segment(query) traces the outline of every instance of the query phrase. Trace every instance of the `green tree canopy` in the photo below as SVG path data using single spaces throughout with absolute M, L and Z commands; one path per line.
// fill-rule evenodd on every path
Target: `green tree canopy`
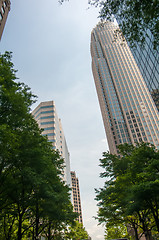
M 68 228 L 65 234 L 65 239 L 77 240 L 82 239 L 88 239 L 88 234 L 84 227 L 83 228 L 83 224 L 78 222 L 77 220 L 75 223 L 76 224 L 74 224 Z
M 151 239 L 151 234 L 157 230 L 159 234 L 159 208 L 158 204 L 159 198 L 159 168 L 158 170 L 159 162 L 159 152 L 154 146 L 143 143 L 136 146 L 125 144 L 119 146 L 120 157 L 113 155 L 108 152 L 103 154 L 103 159 L 100 160 L 101 164 L 99 165 L 105 170 L 100 176 L 106 179 L 104 187 L 96 190 L 99 209 L 98 216 L 99 221 L 106 223 L 106 227 L 107 233 L 113 225 L 120 226 L 122 223 L 130 229 L 132 228 L 135 234 L 135 239 L 139 239 L 139 233 L 144 233 L 147 239 Z

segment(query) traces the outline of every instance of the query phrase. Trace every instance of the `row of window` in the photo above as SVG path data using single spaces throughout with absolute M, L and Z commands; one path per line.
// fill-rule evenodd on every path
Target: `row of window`
M 41 117 L 37 120 L 48 119 L 52 118 L 52 119 L 56 117 L 52 116 L 54 115 L 50 116 Z
M 55 121 L 48 121 L 50 122 L 45 122 L 39 123 L 42 125 L 51 124 L 55 124 Z
M 53 133 L 48 133 L 46 134 L 42 134 L 42 136 L 55 136 L 57 134 Z
M 56 140 L 54 139 L 51 139 L 47 141 L 51 142 L 56 142 Z
M 2 21 L 4 13 L 5 13 L 5 9 L 7 6 L 6 2 L 4 0 L 2 7 L 1 5 L 0 17 L 0 21 Z
M 41 109 L 51 108 L 55 108 L 54 107 L 53 105 L 49 105 L 47 106 L 42 106 L 34 113 L 34 117 Z
M 46 127 L 48 128 L 43 128 L 44 131 L 51 130 L 55 130 L 55 127 Z

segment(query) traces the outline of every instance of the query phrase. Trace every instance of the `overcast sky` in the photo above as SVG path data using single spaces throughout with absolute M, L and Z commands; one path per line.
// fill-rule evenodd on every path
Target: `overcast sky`
M 93 77 L 91 69 L 90 38 L 91 32 L 98 22 L 98 12 L 96 8 L 87 9 L 88 5 L 87 0 L 71 0 L 65 3 L 61 6 L 57 0 L 12 0 L 11 10 L 9 14 L 0 45 L 0 52 L 9 51 L 13 51 L 13 63 L 18 71 L 17 75 L 21 82 L 27 84 L 38 97 L 38 102 L 32 107 L 34 108 L 42 101 L 54 100 L 59 118 L 61 118 L 62 124 L 71 158 L 71 170 L 75 171 L 80 183 L 80 188 L 84 225 L 93 240 L 104 240 L 104 231 L 101 226 L 97 226 L 98 222 L 93 219 L 97 211 L 94 188 L 98 188 L 103 186 L 103 180 L 99 179 L 99 174 L 102 170 L 98 165 L 103 152 L 108 150 L 106 138 L 97 96 Z

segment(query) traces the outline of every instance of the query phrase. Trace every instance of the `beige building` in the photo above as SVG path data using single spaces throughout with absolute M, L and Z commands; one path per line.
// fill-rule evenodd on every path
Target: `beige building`
M 72 190 L 73 204 L 74 212 L 77 212 L 79 215 L 78 219 L 77 219 L 79 223 L 82 223 L 83 224 L 82 216 L 81 203 L 80 195 L 79 182 L 77 176 L 76 178 L 76 173 L 73 171 L 71 171 L 71 176 L 72 186 Z
M 50 143 L 51 141 L 53 148 L 53 149 L 58 150 L 62 158 L 64 158 L 64 163 L 65 167 L 64 172 L 64 179 L 66 183 L 70 186 L 71 186 L 71 182 L 70 165 L 70 157 L 66 141 L 62 127 L 61 121 L 58 117 L 54 101 L 45 101 L 47 102 L 42 102 L 34 109 L 32 113 L 35 119 L 39 125 L 39 127 L 43 129 L 42 135 L 47 136 Z
M 53 149 L 58 150 L 62 158 L 64 158 L 64 163 L 65 167 L 64 172 L 64 180 L 71 189 L 72 187 L 71 196 L 71 203 L 72 201 L 74 211 L 79 213 L 78 221 L 82 224 L 82 217 L 81 204 L 79 186 L 79 182 L 77 177 L 76 176 L 75 172 L 71 172 L 70 169 L 70 155 L 68 150 L 66 141 L 62 127 L 61 121 L 58 117 L 54 101 L 48 101 L 44 102 L 41 102 L 32 112 L 33 115 L 39 126 L 39 127 L 43 129 L 42 135 L 48 137 L 48 141 L 52 143 Z
M 10 4 L 11 4 L 9 0 L 0 0 L 0 39 L 1 41 L 2 34 L 4 29 L 8 14 L 10 10 Z
M 143 78 L 127 43 L 118 35 L 115 41 L 114 32 L 118 27 L 112 22 L 105 22 L 103 23 L 99 23 L 93 30 L 91 36 L 92 69 L 103 119 L 105 129 L 109 146 L 110 152 L 114 154 L 118 152 L 117 147 L 120 144 L 127 143 L 134 144 L 137 142 L 149 142 L 155 145 L 159 150 L 159 113 Z

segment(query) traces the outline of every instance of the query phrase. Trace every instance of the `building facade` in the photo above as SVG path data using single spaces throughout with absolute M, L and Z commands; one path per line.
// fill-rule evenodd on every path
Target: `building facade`
M 0 39 L 1 41 L 2 34 L 4 29 L 8 14 L 10 10 L 10 1 L 8 0 L 0 0 Z
M 80 196 L 79 181 L 77 177 L 76 178 L 76 174 L 75 171 L 71 171 L 71 175 L 72 187 L 72 192 L 73 204 L 74 212 L 77 212 L 79 215 L 78 219 L 77 219 L 79 223 L 82 223 L 83 224 L 82 216 L 81 201 Z
M 112 22 L 105 22 L 103 23 L 99 23 L 93 30 L 91 34 L 91 45 L 92 65 L 92 69 L 103 119 L 105 129 L 109 146 L 110 152 L 114 154 L 118 154 L 117 146 L 120 144 L 127 143 L 134 144 L 137 142 L 148 142 L 154 144 L 159 150 L 159 113 L 138 67 L 131 51 L 126 41 L 123 44 L 123 40 L 119 38 L 114 42 L 114 31 L 119 27 Z
M 39 127 L 43 129 L 42 135 L 48 137 L 48 141 L 52 143 L 53 149 L 58 150 L 62 158 L 64 158 L 64 166 L 65 164 L 64 173 L 64 180 L 67 184 L 67 185 L 71 186 L 71 182 L 70 165 L 70 157 L 66 141 L 62 127 L 61 121 L 58 117 L 54 101 L 48 101 L 46 102 L 42 102 L 34 109 L 32 113 L 35 119 L 39 125 Z
M 132 52 L 138 66 L 142 75 L 151 94 L 153 99 L 154 100 L 158 110 L 159 112 L 159 46 L 156 47 L 156 49 L 154 49 L 153 44 L 153 37 L 151 33 L 147 31 L 147 36 L 145 39 L 145 44 L 143 49 L 138 43 L 135 48 L 132 48 Z

